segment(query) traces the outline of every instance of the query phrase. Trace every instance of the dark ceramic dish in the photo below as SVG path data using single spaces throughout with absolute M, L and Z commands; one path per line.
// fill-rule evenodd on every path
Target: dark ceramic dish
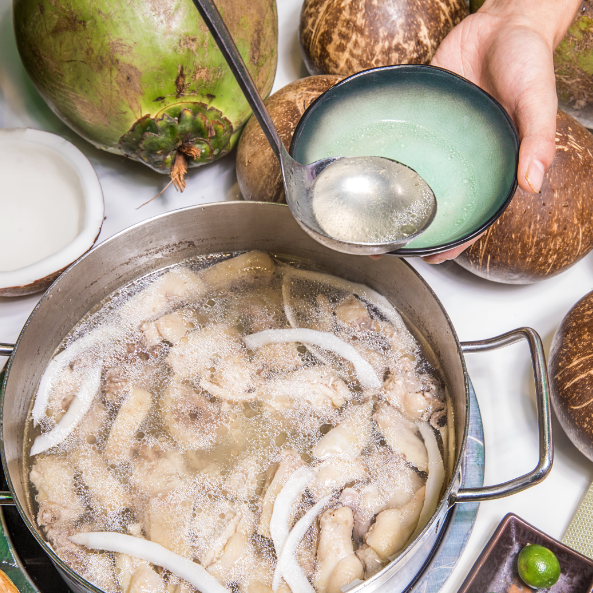
M 514 584 L 513 592 L 526 591 L 533 591 L 523 584 L 518 574 L 516 565 L 518 552 L 527 544 L 537 544 L 547 547 L 557 556 L 561 567 L 561 577 L 553 587 L 542 591 L 553 593 L 591 593 L 593 589 L 593 561 L 545 534 L 513 514 L 508 514 L 502 521 L 479 557 L 458 593 L 508 593 Z
M 308 107 L 295 130 L 289 153 L 298 161 L 307 164 L 328 156 L 385 156 L 401 162 L 415 170 L 429 183 L 437 198 L 437 214 L 434 222 L 423 234 L 395 253 L 404 256 L 423 256 L 448 250 L 479 235 L 501 216 L 515 192 L 518 160 L 519 140 L 511 118 L 501 105 L 487 93 L 469 81 L 446 70 L 426 65 L 397 65 L 363 71 L 343 80 L 323 94 Z

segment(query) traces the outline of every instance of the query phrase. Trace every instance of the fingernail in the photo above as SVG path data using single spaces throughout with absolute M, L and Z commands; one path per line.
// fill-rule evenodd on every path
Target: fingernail
M 545 171 L 544 165 L 539 161 L 534 159 L 531 162 L 526 173 L 525 178 L 534 193 L 539 193 L 542 187 Z

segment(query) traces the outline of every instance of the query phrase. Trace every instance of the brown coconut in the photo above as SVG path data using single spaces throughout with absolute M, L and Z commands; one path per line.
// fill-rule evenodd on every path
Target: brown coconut
M 300 32 L 300 44 L 306 66 L 310 74 L 335 74 L 347 76 L 369 68 L 397 64 L 417 63 L 424 64 L 429 63 L 442 40 L 469 12 L 467 0 L 305 0 L 301 11 Z
M 580 451 L 593 461 L 593 292 L 590 292 L 577 303 L 566 315 L 554 336 L 549 359 L 549 372 L 552 404 L 561 425 L 571 440 Z
M 256 119 L 252 117 L 245 127 L 238 145 L 236 161 L 237 180 L 244 199 L 271 202 L 284 202 L 285 198 L 280 167 L 266 137 Z M 267 99 L 265 104 L 285 146 L 288 150 L 298 122 L 307 108 L 317 97 L 340 81 L 344 77 L 336 76 L 314 76 L 298 80 L 282 88 Z
M 535 195 L 518 189 L 505 213 L 491 226 L 483 237 L 454 260 L 466 269 L 477 275 L 492 281 L 511 284 L 529 284 L 554 276 L 573 266 L 593 249 L 593 135 L 574 119 L 560 110 L 557 117 L 556 150 L 555 160 L 545 176 L 541 192 Z

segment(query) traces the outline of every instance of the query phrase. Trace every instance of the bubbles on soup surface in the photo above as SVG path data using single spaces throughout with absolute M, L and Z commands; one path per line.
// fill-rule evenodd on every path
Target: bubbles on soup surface
M 320 593 L 326 592 L 329 566 L 332 580 L 368 578 L 395 556 L 418 526 L 422 509 L 431 507 L 444 485 L 428 472 L 429 462 L 442 466 L 452 438 L 443 388 L 398 313 L 388 301 L 367 287 L 304 268 L 301 263 L 253 252 L 194 260 L 159 271 L 122 288 L 92 310 L 69 334 L 54 356 L 40 384 L 25 438 L 26 455 L 33 446 L 44 449 L 28 458 L 31 504 L 37 521 L 56 553 L 74 570 L 105 591 L 131 591 L 143 585 L 153 591 L 192 591 L 192 587 L 169 566 L 154 565 L 143 559 L 139 540 L 157 543 L 174 554 L 197 564 L 229 590 L 269 593 L 284 540 L 296 524 L 306 525 L 295 545 L 295 570 Z M 331 350 L 293 339 L 247 348 L 245 338 L 260 331 L 309 329 L 339 339 L 340 349 Z M 132 536 L 129 553 L 92 550 L 69 539 L 78 533 L 112 532 Z M 354 360 L 368 364 L 379 388 L 364 387 Z M 417 429 L 428 425 L 437 445 L 437 457 Z M 100 386 L 89 398 L 89 378 L 100 369 Z M 331 557 L 328 546 L 332 538 L 339 542 L 340 560 Z M 345 347 L 352 354 L 349 361 L 341 355 Z

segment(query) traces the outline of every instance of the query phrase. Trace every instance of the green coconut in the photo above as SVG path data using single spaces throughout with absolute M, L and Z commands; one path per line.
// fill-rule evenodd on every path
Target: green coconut
M 593 2 L 589 0 L 584 0 L 580 7 L 575 20 L 564 38 L 555 51 L 554 60 L 557 92 L 560 106 L 589 127 L 593 127 Z
M 169 174 L 182 190 L 184 170 L 211 162 L 228 153 L 235 144 L 251 111 L 223 57 L 191 0 L 14 0 L 14 25 L 18 49 L 26 69 L 43 98 L 60 118 L 75 131 L 98 148 L 134 159 L 161 173 Z M 275 0 L 215 0 L 261 94 L 267 96 L 271 91 L 277 64 L 277 17 Z

